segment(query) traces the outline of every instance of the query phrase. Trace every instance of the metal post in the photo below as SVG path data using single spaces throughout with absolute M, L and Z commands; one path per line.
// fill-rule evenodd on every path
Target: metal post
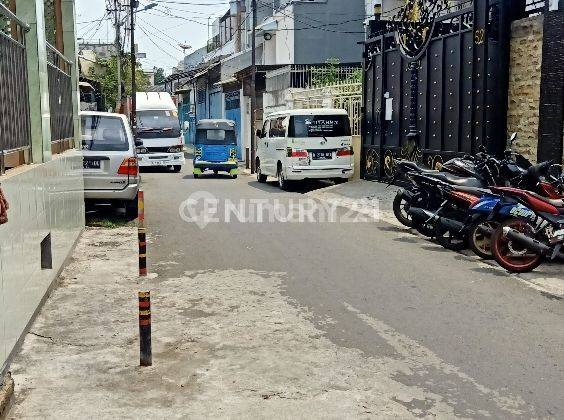
M 139 277 L 147 277 L 147 252 L 146 231 L 145 227 L 144 206 L 144 191 L 139 190 L 138 195 L 138 235 L 139 257 Z
M 151 315 L 150 292 L 138 292 L 139 310 L 139 325 L 140 347 L 140 366 L 152 366 L 152 353 L 151 330 Z
M 132 80 L 131 101 L 130 120 L 134 135 L 136 135 L 136 129 L 137 125 L 136 116 L 136 60 L 135 37 L 135 8 L 137 7 L 138 1 L 136 0 L 130 0 L 130 17 L 131 45 L 131 59 L 130 57 L 131 64 Z
M 413 141 L 416 145 L 419 135 L 417 129 L 417 112 L 418 80 L 418 70 L 419 64 L 417 60 L 409 62 L 410 76 L 410 96 L 409 119 L 409 132 L 407 136 L 408 141 Z
M 116 113 L 121 101 L 121 58 L 120 35 L 120 30 L 119 9 L 120 5 L 117 0 L 114 0 L 115 14 L 115 46 L 116 50 L 117 78 L 117 90 L 116 105 L 114 111 Z
M 257 15 L 257 5 L 256 0 L 252 0 L 252 39 L 251 43 L 252 47 L 251 82 L 251 173 L 255 173 L 256 169 L 256 129 L 255 125 L 256 101 L 256 37 Z

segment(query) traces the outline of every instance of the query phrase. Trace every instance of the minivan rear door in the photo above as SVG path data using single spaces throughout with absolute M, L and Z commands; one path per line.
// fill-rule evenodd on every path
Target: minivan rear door
M 127 187 L 130 180 L 130 176 L 117 174 L 123 162 L 134 156 L 134 147 L 131 132 L 125 128 L 124 118 L 118 115 L 82 114 L 82 146 L 84 186 L 85 190 L 121 190 Z
M 352 151 L 352 141 L 349 117 L 345 114 L 339 115 L 295 115 L 291 117 L 289 127 L 290 146 L 295 150 L 307 150 L 309 157 L 309 166 L 343 166 L 350 165 L 353 160 Z

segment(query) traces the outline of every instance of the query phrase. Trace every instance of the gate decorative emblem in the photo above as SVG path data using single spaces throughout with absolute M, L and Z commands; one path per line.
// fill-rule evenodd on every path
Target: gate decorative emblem
M 396 40 L 403 55 L 411 59 L 417 58 L 424 52 L 430 41 L 436 17 L 444 10 L 449 8 L 448 0 L 407 0 L 405 6 L 393 17 L 389 29 L 396 30 Z

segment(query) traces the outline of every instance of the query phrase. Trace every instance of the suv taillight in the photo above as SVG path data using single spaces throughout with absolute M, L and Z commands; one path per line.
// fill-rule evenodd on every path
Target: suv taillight
M 345 148 L 338 149 L 335 156 L 340 157 L 350 156 L 354 155 L 354 152 L 352 147 L 343 147 Z
M 137 176 L 138 174 L 138 165 L 137 158 L 133 157 L 131 157 L 123 160 L 118 170 L 118 174 L 120 175 Z

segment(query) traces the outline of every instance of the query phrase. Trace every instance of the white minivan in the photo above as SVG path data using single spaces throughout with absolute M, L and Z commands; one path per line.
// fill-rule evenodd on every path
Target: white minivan
M 346 110 L 338 109 L 297 109 L 273 113 L 266 118 L 262 129 L 257 131 L 257 147 L 256 168 L 258 181 L 262 183 L 266 182 L 268 176 L 277 177 L 280 188 L 287 189 L 289 181 L 295 181 L 309 179 L 329 179 L 339 182 L 345 182 L 354 175 L 354 160 L 350 122 Z

